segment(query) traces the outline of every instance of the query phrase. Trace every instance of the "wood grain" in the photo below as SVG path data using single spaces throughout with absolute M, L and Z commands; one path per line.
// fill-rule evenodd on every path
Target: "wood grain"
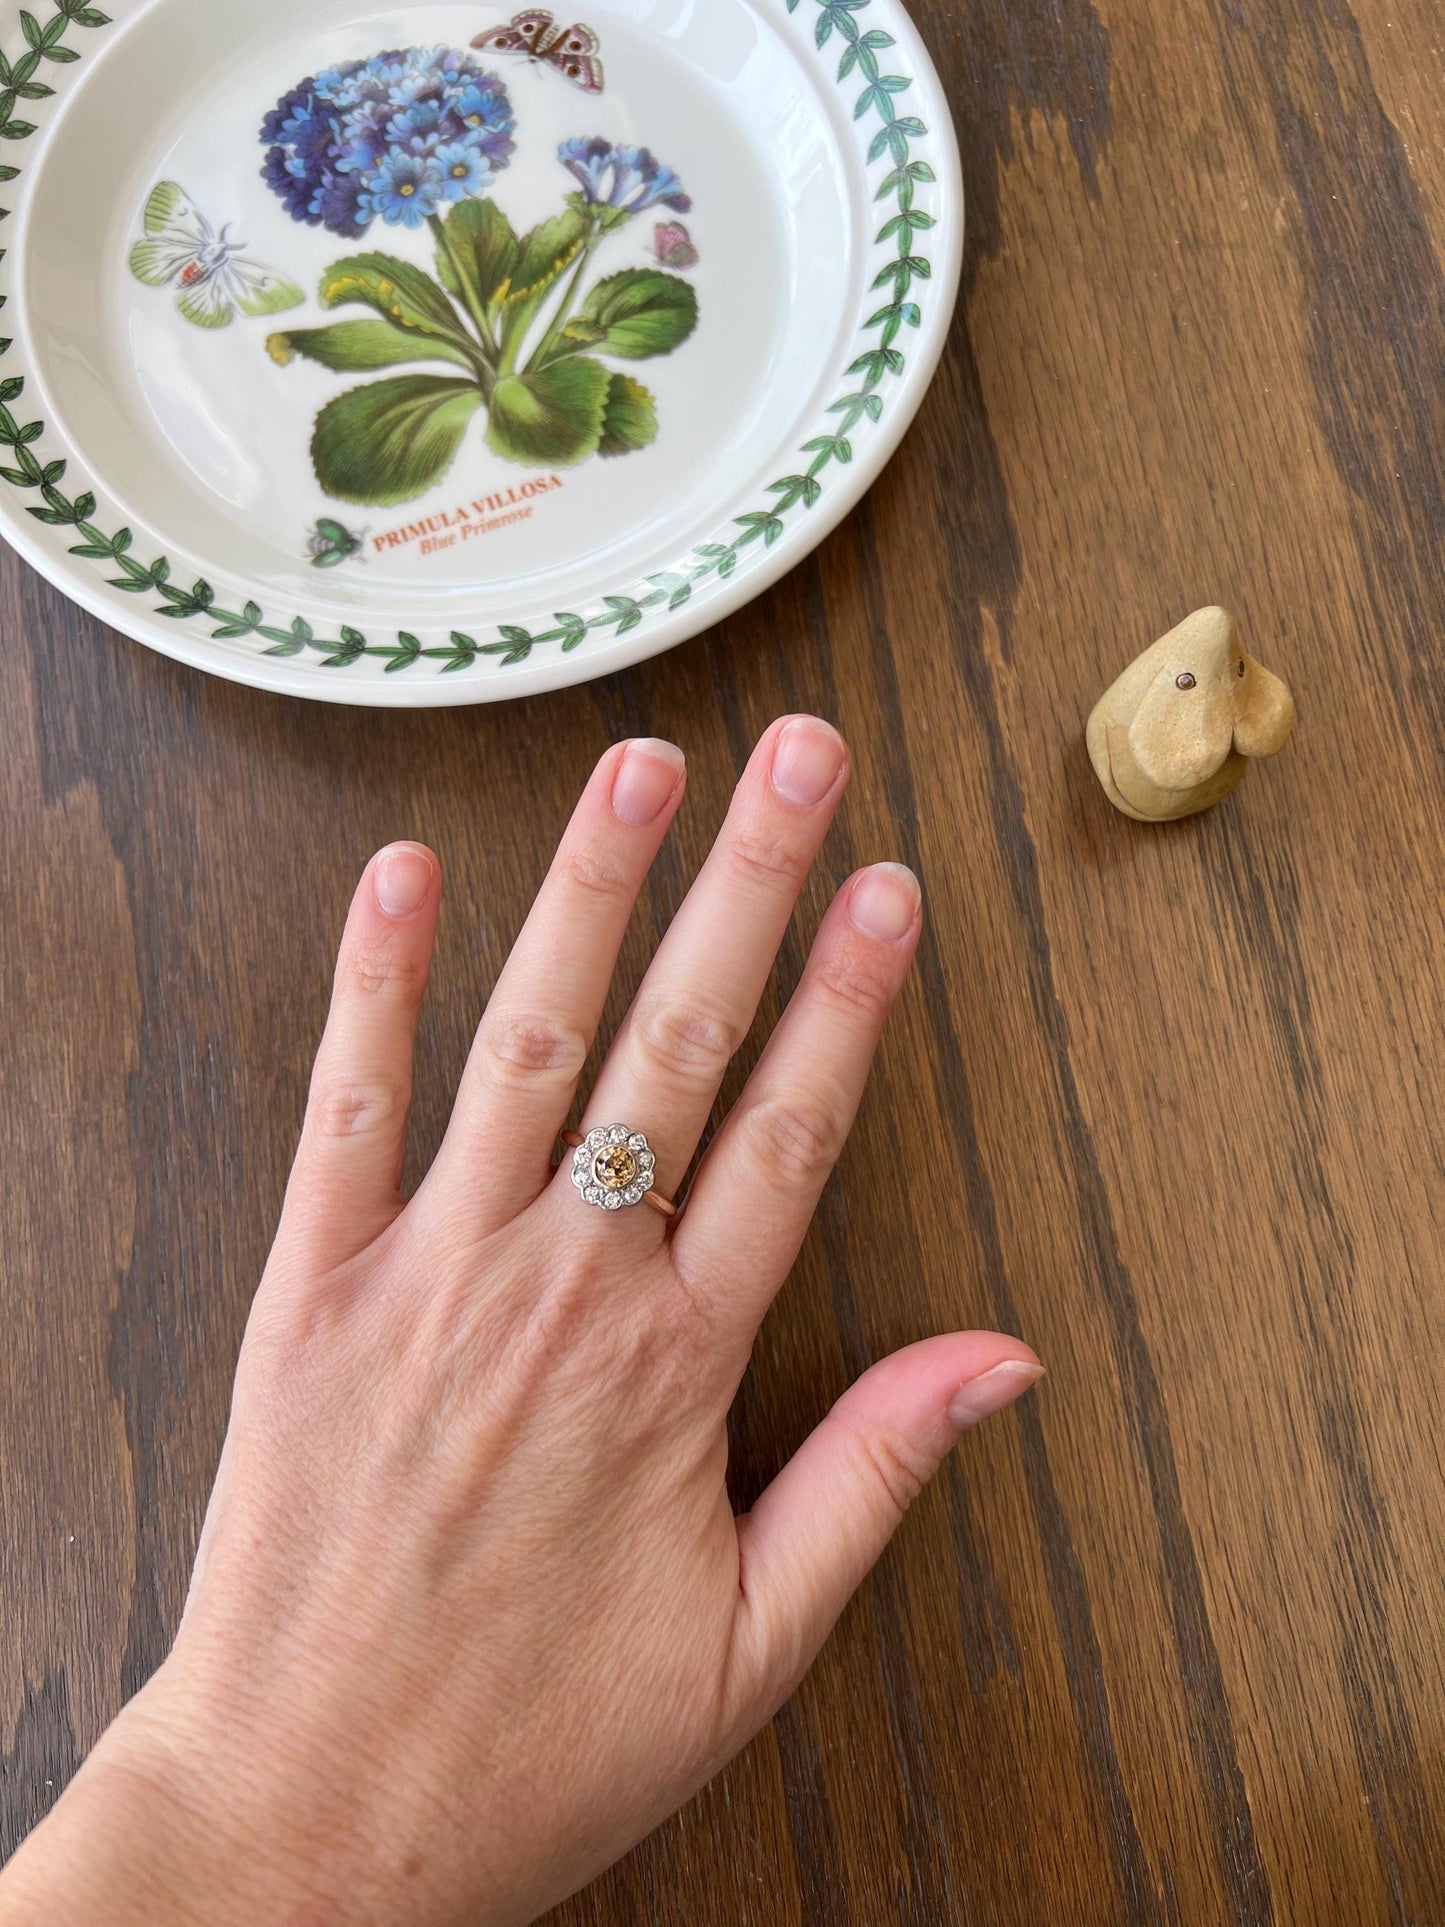
M 766 1034 L 834 881 L 858 860 L 899 855 L 926 879 L 930 931 L 852 1147 L 738 1401 L 734 1484 L 745 1503 L 865 1363 L 921 1333 L 977 1322 L 1020 1331 L 1051 1366 L 1040 1396 L 971 1439 L 917 1509 L 792 1706 L 691 1808 L 556 1918 L 557 1927 L 933 1927 L 946 1922 L 1429 1923 L 1445 1920 L 1441 1398 L 1442 638 L 1445 634 L 1445 132 L 1439 16 L 1428 0 L 978 0 L 916 6 L 957 110 L 970 202 L 965 298 L 935 394 L 884 481 L 806 566 L 709 636 L 638 672 L 513 709 L 407 716 L 313 709 L 202 679 L 101 629 L 9 557 L 0 567 L 4 1059 L 0 1411 L 0 1847 L 44 1812 L 101 1726 L 166 1649 L 218 1449 L 234 1351 L 279 1202 L 346 896 L 369 850 L 396 835 L 428 838 L 445 861 L 450 909 L 423 1044 L 417 1163 L 437 1141 L 466 1038 L 588 764 L 612 736 L 645 730 L 687 746 L 691 798 L 630 939 L 618 1005 L 700 859 L 754 733 L 789 707 L 832 716 L 853 742 L 859 774 L 758 1027 Z M 1084 715 L 1124 662 L 1189 608 L 1221 600 L 1299 703 L 1296 740 L 1220 810 L 1171 827 L 1130 824 L 1097 791 L 1081 744 Z

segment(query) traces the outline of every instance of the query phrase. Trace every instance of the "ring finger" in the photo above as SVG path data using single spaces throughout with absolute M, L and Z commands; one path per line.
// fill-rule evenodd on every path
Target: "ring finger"
M 584 1128 L 623 1121 L 647 1133 L 657 1158 L 656 1177 L 660 1195 L 671 1196 L 681 1181 L 708 1118 L 729 1061 L 748 1032 L 799 894 L 846 788 L 849 769 L 847 747 L 833 727 L 814 717 L 785 718 L 765 732 L 739 784 L 727 820 L 699 876 L 660 946 L 612 1048 L 588 1106 Z

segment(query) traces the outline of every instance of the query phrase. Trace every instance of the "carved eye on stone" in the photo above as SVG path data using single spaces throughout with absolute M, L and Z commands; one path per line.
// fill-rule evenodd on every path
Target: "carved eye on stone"
M 1176 687 L 1182 691 L 1190 690 L 1196 686 L 1196 678 L 1192 673 L 1185 671 L 1176 677 Z

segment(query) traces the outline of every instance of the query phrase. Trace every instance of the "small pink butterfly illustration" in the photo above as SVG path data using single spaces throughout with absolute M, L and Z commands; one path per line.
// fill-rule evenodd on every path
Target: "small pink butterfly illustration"
M 567 28 L 558 26 L 551 12 L 542 8 L 529 8 L 515 15 L 509 26 L 491 29 L 477 36 L 471 43 L 474 48 L 521 55 L 533 61 L 553 65 L 575 85 L 588 92 L 601 94 L 605 85 L 599 37 L 584 23 Z
M 676 269 L 689 269 L 699 264 L 699 253 L 690 236 L 688 228 L 680 222 L 663 222 L 656 225 L 654 243 L 656 257 L 663 266 Z

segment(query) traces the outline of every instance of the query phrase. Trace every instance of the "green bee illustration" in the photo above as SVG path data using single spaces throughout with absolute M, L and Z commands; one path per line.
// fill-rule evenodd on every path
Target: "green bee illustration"
M 313 566 L 324 569 L 333 568 L 350 559 L 366 560 L 363 550 L 367 531 L 353 533 L 332 518 L 320 518 L 308 539 L 308 553 Z

